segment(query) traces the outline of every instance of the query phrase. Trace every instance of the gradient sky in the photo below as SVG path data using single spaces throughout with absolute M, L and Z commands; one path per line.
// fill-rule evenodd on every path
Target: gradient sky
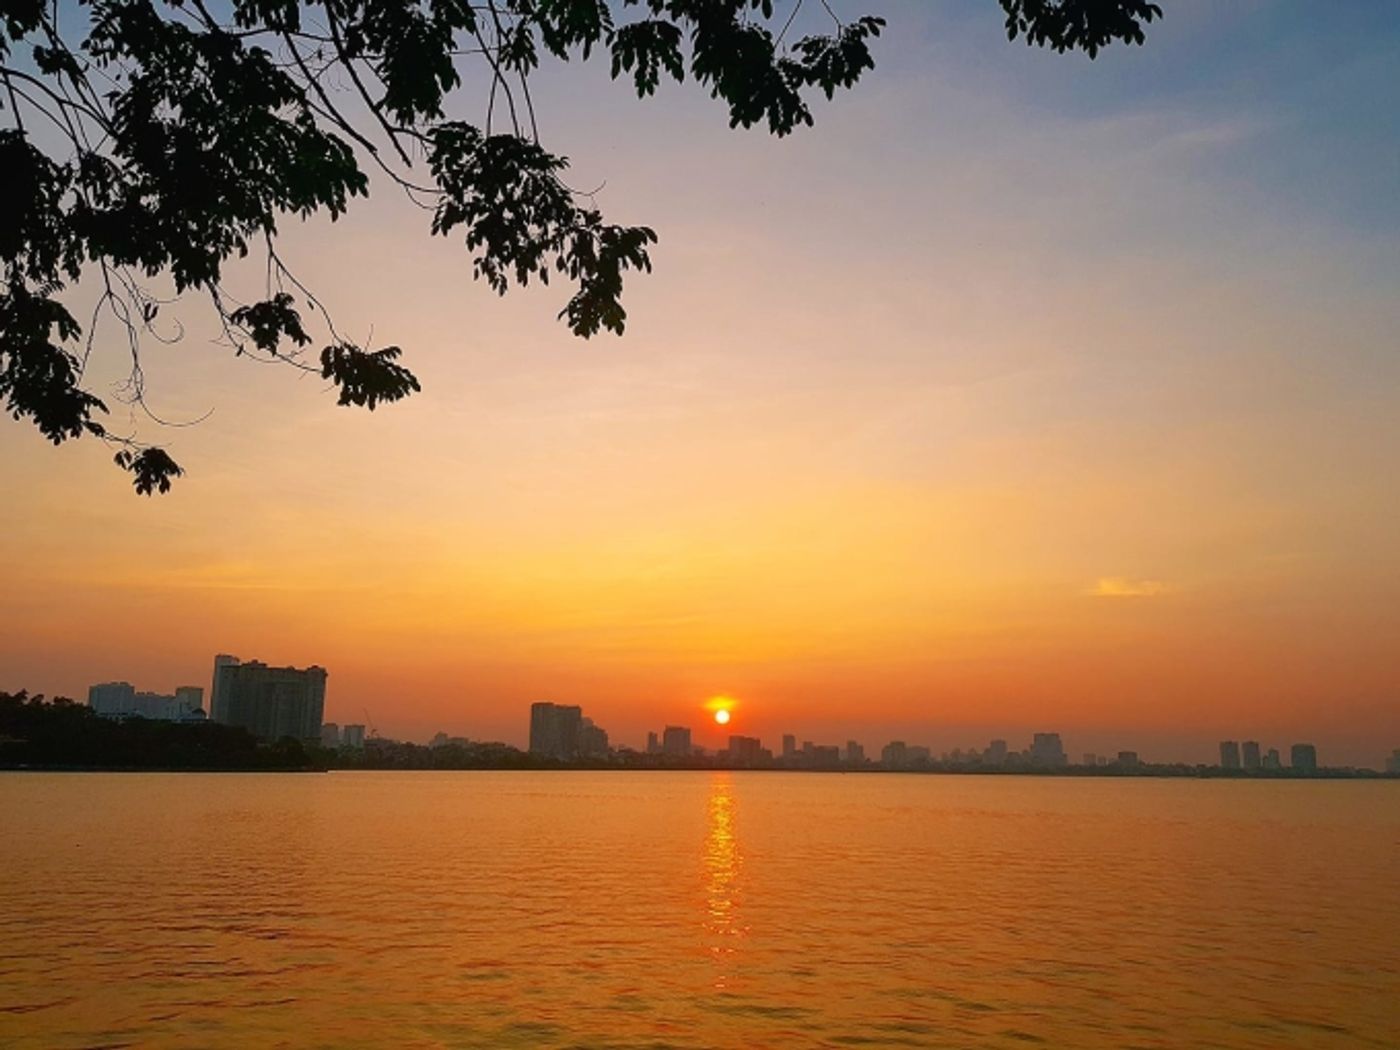
M 574 159 L 573 185 L 596 186 L 609 216 L 657 228 L 656 273 L 630 283 L 628 335 L 579 342 L 552 318 L 567 296 L 560 287 L 496 297 L 475 283 L 460 245 L 428 239 L 424 214 L 385 192 L 338 224 L 287 225 L 283 254 L 332 307 L 341 329 L 405 348 L 425 392 L 372 414 L 336 406 L 320 381 L 234 358 L 211 344 L 214 319 L 194 300 L 179 307 L 185 342 L 146 350 L 150 403 L 168 419 L 210 418 L 181 431 L 139 424 L 140 436 L 167 444 L 190 473 L 166 498 L 136 498 L 99 443 L 49 447 L 29 425 L 0 425 L 0 686 L 85 697 L 88 684 L 119 677 L 153 690 L 208 683 L 213 653 L 329 668 L 327 719 L 374 722 L 384 734 L 423 740 L 435 730 L 523 743 L 530 700 L 578 702 L 622 744 L 668 722 L 700 725 L 704 699 L 720 692 L 739 698 L 733 731 L 879 745 L 894 735 L 942 749 L 1060 729 L 1071 752 L 1135 747 L 1150 759 L 1209 759 L 1220 737 L 1317 741 L 1324 761 L 1377 765 L 1400 741 L 1400 32 L 1393 3 L 1174 2 L 1144 48 L 1112 50 L 1094 62 L 1006 44 L 993 2 L 846 2 L 890 19 L 871 77 L 792 139 L 728 131 L 724 114 L 691 83 L 641 104 L 599 64 L 541 77 L 534 91 L 546 144 Z M 103 395 L 124 371 L 112 338 L 90 374 Z

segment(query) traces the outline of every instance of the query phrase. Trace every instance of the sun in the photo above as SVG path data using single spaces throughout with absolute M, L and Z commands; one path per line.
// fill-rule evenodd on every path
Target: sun
M 738 705 L 738 701 L 731 696 L 723 695 L 714 695 L 704 703 L 703 708 L 712 716 L 715 723 L 720 726 L 728 725 L 732 718 L 734 710 Z

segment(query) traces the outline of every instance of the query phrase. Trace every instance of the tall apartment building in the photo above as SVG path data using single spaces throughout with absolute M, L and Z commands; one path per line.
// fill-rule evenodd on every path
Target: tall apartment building
M 1068 765 L 1068 757 L 1064 750 L 1059 733 L 1034 733 L 1030 753 L 1030 760 L 1033 765 L 1041 767 L 1062 767 Z
M 583 718 L 580 706 L 558 705 L 548 702 L 538 702 L 531 705 L 529 752 L 536 755 L 566 761 L 577 758 L 581 751 L 583 731 Z
M 1228 740 L 1219 743 L 1220 765 L 1223 769 L 1232 770 L 1237 770 L 1241 768 L 1241 760 L 1240 747 L 1238 741 Z
M 858 742 L 854 740 L 848 740 L 846 746 L 846 761 L 853 765 L 864 765 L 866 758 L 864 747 Z
M 318 666 L 301 669 L 290 667 L 272 667 L 259 661 L 239 662 L 237 658 L 221 654 L 216 657 L 211 704 L 217 712 L 213 720 L 244 728 L 258 737 L 273 740 L 291 737 L 310 743 L 319 743 L 323 718 L 327 670 Z
M 1256 741 L 1245 741 L 1242 745 L 1242 760 L 1243 768 L 1247 770 L 1258 770 L 1262 767 L 1260 743 Z
M 1303 774 L 1316 773 L 1318 768 L 1317 753 L 1314 745 L 1305 743 L 1291 745 L 1291 767 L 1296 771 Z
M 227 654 L 217 654 L 214 659 L 213 679 L 211 685 L 209 715 L 210 721 L 221 722 L 226 722 L 224 703 L 220 687 L 220 672 L 223 667 L 240 664 L 238 657 Z

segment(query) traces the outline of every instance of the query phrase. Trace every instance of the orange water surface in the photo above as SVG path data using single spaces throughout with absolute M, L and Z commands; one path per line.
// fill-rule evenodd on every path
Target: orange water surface
M 1400 1046 L 1400 783 L 1079 779 L 1029 777 L 673 772 L 469 772 L 296 775 L 0 774 L 0 1045 L 7 1048 L 128 1047 L 782 1047 L 1335 1048 Z

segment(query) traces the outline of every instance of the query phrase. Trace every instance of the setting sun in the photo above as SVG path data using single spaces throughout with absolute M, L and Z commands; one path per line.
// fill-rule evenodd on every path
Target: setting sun
M 723 726 L 729 724 L 734 709 L 737 705 L 737 701 L 732 697 L 725 695 L 716 695 L 707 700 L 703 706 L 705 710 L 711 713 L 716 724 Z

